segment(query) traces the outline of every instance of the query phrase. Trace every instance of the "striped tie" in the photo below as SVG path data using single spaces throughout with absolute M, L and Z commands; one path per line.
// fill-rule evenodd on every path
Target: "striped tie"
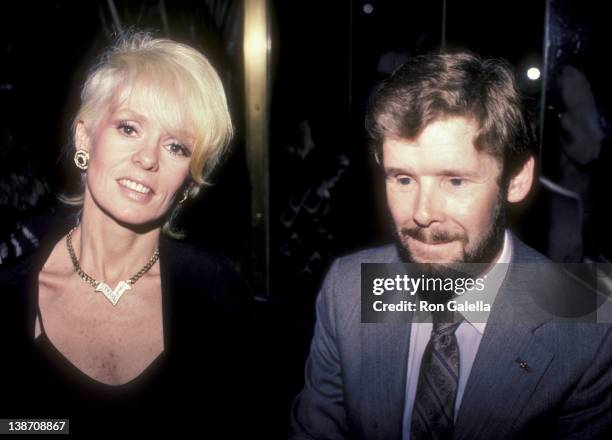
M 454 408 L 457 391 L 459 375 L 459 349 L 455 333 L 461 322 L 451 322 L 447 318 L 446 322 L 437 322 L 434 312 L 434 321 L 430 340 L 426 348 L 422 359 L 417 390 L 414 403 L 411 426 L 411 440 L 433 439 L 440 440 L 452 438 Z

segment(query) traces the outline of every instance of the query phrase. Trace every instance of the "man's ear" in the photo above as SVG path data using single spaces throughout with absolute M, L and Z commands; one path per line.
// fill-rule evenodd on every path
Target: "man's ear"
M 507 196 L 508 203 L 517 203 L 523 200 L 528 194 L 533 184 L 534 176 L 535 160 L 533 156 L 530 156 L 528 160 L 524 163 L 516 174 L 511 177 L 508 185 Z
M 86 129 L 83 121 L 82 120 L 77 123 L 75 130 L 74 136 L 75 148 L 77 150 L 81 149 L 89 151 L 89 145 L 90 139 Z

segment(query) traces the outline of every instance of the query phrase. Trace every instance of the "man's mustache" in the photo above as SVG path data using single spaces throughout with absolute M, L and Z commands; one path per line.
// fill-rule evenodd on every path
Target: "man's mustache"
M 416 240 L 429 244 L 434 244 L 447 243 L 453 241 L 458 241 L 465 242 L 466 240 L 463 235 L 455 233 L 454 234 L 447 231 L 437 230 L 439 231 L 429 230 L 425 228 L 418 227 L 410 228 L 404 227 L 400 229 L 400 233 L 402 236 L 406 235 Z

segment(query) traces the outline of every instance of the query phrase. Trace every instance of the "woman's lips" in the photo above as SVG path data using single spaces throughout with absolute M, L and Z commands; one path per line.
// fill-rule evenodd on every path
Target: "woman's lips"
M 125 187 L 140 193 L 146 194 L 154 192 L 151 187 L 144 183 L 134 179 L 128 178 L 122 178 L 117 181 L 121 186 Z
M 128 179 L 121 179 L 117 182 L 121 191 L 131 200 L 142 203 L 145 203 L 151 200 L 154 194 L 154 192 L 151 188 Z

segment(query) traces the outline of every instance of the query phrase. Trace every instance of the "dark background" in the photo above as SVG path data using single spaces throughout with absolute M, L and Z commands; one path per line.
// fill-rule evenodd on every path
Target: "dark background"
M 301 386 L 303 365 L 312 331 L 314 299 L 327 267 L 335 256 L 390 240 L 380 180 L 365 143 L 363 120 L 368 97 L 377 84 L 406 58 L 433 50 L 466 48 L 482 55 L 505 58 L 512 64 L 531 119 L 545 184 L 538 184 L 528 203 L 515 209 L 510 220 L 521 237 L 545 254 L 562 261 L 608 261 L 612 254 L 612 244 L 604 195 L 608 189 L 611 95 L 606 62 L 608 36 L 606 14 L 595 5 L 565 0 L 468 1 L 464 2 L 371 1 L 297 2 L 270 1 L 272 30 L 270 120 L 270 291 L 256 289 L 260 314 L 275 355 L 260 359 L 278 376 L 278 399 L 270 407 L 270 422 L 284 430 L 290 401 Z M 64 150 L 70 142 L 69 129 L 85 74 L 99 50 L 111 41 L 113 20 L 109 5 L 114 4 L 123 25 L 151 29 L 202 50 L 217 68 L 225 83 L 237 132 L 234 152 L 219 174 L 217 184 L 189 205 L 182 219 L 189 241 L 228 254 L 246 278 L 250 279 L 250 187 L 244 147 L 242 32 L 242 1 L 67 1 L 47 2 L 4 2 L 0 8 L 0 115 L 2 142 L 0 160 L 1 242 L 6 242 L 18 222 L 27 222 L 30 217 L 57 212 L 56 194 L 72 189 L 78 176 Z M 17 185 L 24 203 L 16 203 L 13 195 L 18 175 L 27 176 L 26 182 L 41 182 L 36 197 L 31 196 L 32 185 Z M 532 65 L 542 70 L 542 77 L 532 82 L 524 73 Z M 563 90 L 577 91 L 573 99 L 565 96 Z M 594 150 L 591 155 L 580 155 L 581 148 Z

